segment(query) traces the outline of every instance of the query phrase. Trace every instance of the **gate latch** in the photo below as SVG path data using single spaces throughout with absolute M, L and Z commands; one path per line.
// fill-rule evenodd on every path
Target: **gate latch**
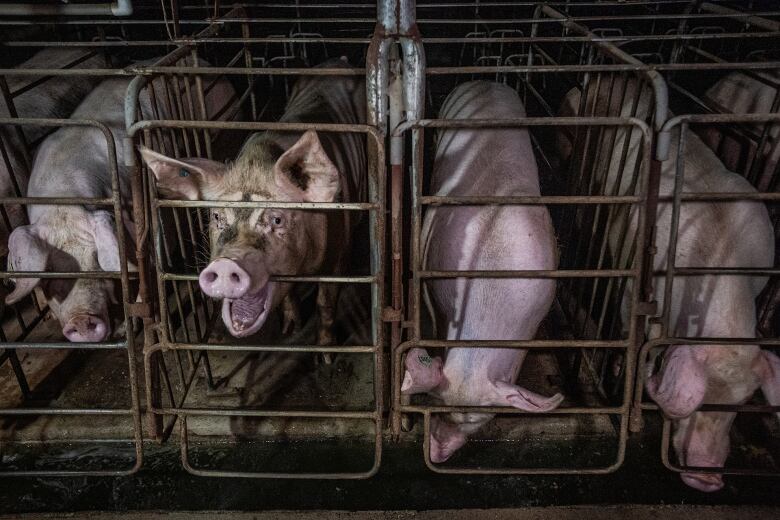
M 657 315 L 657 310 L 658 306 L 657 301 L 654 300 L 649 302 L 639 302 L 637 306 L 637 315 L 644 316 L 653 316 Z
M 150 303 L 133 302 L 135 303 L 128 303 L 125 305 L 127 314 L 131 317 L 140 318 L 152 318 L 152 308 Z
M 385 307 L 382 312 L 382 320 L 385 322 L 400 322 L 402 319 L 402 311 L 399 309 L 394 309 L 391 307 Z

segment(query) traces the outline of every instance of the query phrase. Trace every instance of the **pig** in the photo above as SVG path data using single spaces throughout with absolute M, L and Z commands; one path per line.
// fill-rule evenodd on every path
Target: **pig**
M 227 330 L 234 337 L 249 337 L 260 330 L 274 310 L 288 299 L 293 284 L 271 280 L 276 275 L 338 274 L 344 272 L 348 262 L 352 233 L 357 219 L 348 212 L 275 209 L 247 209 L 213 208 L 210 221 L 210 264 L 199 273 L 199 285 L 207 296 L 222 300 L 222 319 Z M 353 133 L 325 133 L 309 130 L 305 132 L 258 132 L 248 138 L 234 163 L 228 165 L 198 158 L 176 159 L 145 148 L 140 151 L 155 178 L 158 190 L 166 198 L 189 200 L 315 202 L 360 202 L 366 199 L 367 173 L 364 137 Z M 352 77 L 303 76 L 295 85 L 280 122 L 288 123 L 326 123 L 363 124 L 366 116 L 364 82 Z M 333 325 L 337 288 L 335 284 L 320 284 L 317 296 L 318 325 L 317 340 L 320 345 L 333 344 Z M 324 67 L 350 67 L 345 57 L 323 63 Z
M 546 206 L 510 206 L 432 207 L 425 213 L 421 238 L 424 268 L 438 270 L 551 270 L 557 268 L 557 242 Z M 432 309 L 437 331 L 448 340 L 532 340 L 555 297 L 555 280 L 540 278 L 497 279 L 461 279 L 435 279 L 428 287 L 426 299 Z M 449 348 L 445 360 L 429 356 L 425 349 L 413 348 L 406 355 L 401 394 L 429 393 L 447 405 L 486 406 L 509 406 L 531 412 L 545 412 L 555 409 L 563 400 L 561 393 L 547 398 L 514 384 L 527 350 L 499 348 Z M 540 196 L 538 172 L 528 132 L 524 129 L 448 129 L 439 134 L 430 189 L 435 196 Z M 516 92 L 505 85 L 483 81 L 473 81 L 459 86 L 447 97 L 439 117 L 444 119 L 525 118 L 525 109 Z M 466 443 L 468 437 L 492 419 L 491 413 L 453 413 L 432 417 L 429 458 L 435 463 L 444 462 Z
M 125 151 L 121 144 L 126 135 L 124 116 L 125 93 L 132 78 L 115 77 L 103 81 L 94 88 L 72 114 L 72 118 L 100 121 L 110 129 L 115 139 L 119 182 L 123 206 L 123 223 L 115 223 L 113 211 L 88 205 L 47 205 L 37 204 L 28 206 L 29 225 L 17 227 L 9 238 L 8 268 L 12 271 L 120 271 L 119 245 L 115 226 L 124 224 L 131 238 L 135 233 L 130 210 L 129 171 L 124 167 Z M 31 197 L 77 197 L 106 198 L 112 196 L 111 176 L 109 172 L 107 143 L 101 131 L 92 127 L 75 126 L 60 128 L 41 143 L 34 160 L 28 192 Z M 109 304 L 116 301 L 116 283 L 107 279 L 56 279 L 16 278 L 14 290 L 6 297 L 6 304 L 16 303 L 40 283 L 54 316 L 60 321 L 64 337 L 71 342 L 101 342 L 110 337 L 112 330 L 109 314 Z M 235 93 L 229 82 L 223 79 L 218 81 L 207 93 L 206 104 L 209 115 L 218 114 Z M 166 103 L 153 110 L 148 91 L 144 90 L 138 99 L 144 119 L 170 118 Z M 159 79 L 151 82 L 155 89 L 162 89 Z
M 765 77 L 765 82 L 741 72 L 733 72 L 722 78 L 706 91 L 703 98 L 717 113 L 744 114 L 750 113 L 767 114 L 778 111 L 777 99 L 780 80 L 780 71 L 771 70 L 756 73 Z M 733 171 L 741 171 L 755 159 L 756 149 L 743 140 L 722 132 L 716 126 L 706 126 L 701 137 L 712 149 L 717 151 L 719 157 L 727 168 Z M 770 124 L 767 141 L 759 153 L 758 164 L 755 171 L 757 176 L 756 185 L 759 190 L 764 191 L 777 189 L 778 183 L 777 167 L 780 162 L 780 123 Z M 746 126 L 759 137 L 764 130 L 764 123 Z
M 23 118 L 66 118 L 99 81 L 99 77 L 83 76 L 62 76 L 52 78 L 16 96 L 13 101 L 17 116 Z M 6 125 L 0 127 L 0 141 L 3 151 L 0 161 L 0 197 L 26 196 L 29 177 L 29 166 L 27 162 L 27 145 L 33 145 L 53 128 L 42 126 L 28 126 L 22 127 Z M 93 55 L 89 50 L 81 48 L 49 48 L 40 51 L 15 68 L 22 69 L 35 69 L 58 68 L 75 64 L 74 68 L 89 69 L 106 67 L 105 59 L 99 55 Z M 11 230 L 5 228 L 5 221 L 0 227 L 0 256 L 7 253 L 8 232 L 25 222 L 24 209 L 17 205 L 5 205 Z M 40 76 L 8 76 L 6 80 L 10 92 L 15 92 L 40 79 Z M 12 117 L 9 108 L 0 100 L 0 118 Z M 22 130 L 24 138 L 19 134 Z
M 696 411 L 703 404 L 743 404 L 760 388 L 769 404 L 780 404 L 780 358 L 756 345 L 711 345 L 674 344 L 665 350 L 659 371 L 651 361 L 646 368 L 645 386 L 648 394 L 674 423 L 673 444 L 680 464 L 691 467 L 722 468 L 729 453 L 729 432 L 736 413 Z M 775 247 L 773 230 L 766 206 L 762 202 L 760 201 L 683 202 L 681 206 L 675 262 L 678 267 L 772 268 Z M 675 277 L 671 301 L 665 302 L 665 278 L 654 276 L 654 294 L 660 308 L 670 305 L 669 337 L 752 338 L 756 336 L 756 297 L 768 281 L 762 276 L 697 275 Z M 674 127 L 670 156 L 661 164 L 660 197 L 673 195 L 677 162 L 683 159 L 685 166 L 683 192 L 737 192 L 752 193 L 756 191 L 744 178 L 728 170 L 694 132 L 687 131 L 685 148 L 682 157 L 678 156 L 679 127 Z M 629 116 L 636 101 L 636 116 L 646 120 L 651 110 L 652 94 L 646 86 L 639 89 L 635 78 L 616 77 L 612 81 L 602 78 L 599 90 L 591 79 L 584 114 L 600 116 Z M 632 194 L 631 177 L 640 153 L 640 131 L 622 129 L 600 142 L 600 167 L 607 170 L 600 192 L 623 195 Z M 653 270 L 666 270 L 670 247 L 672 203 L 662 201 L 658 207 Z M 630 214 L 627 240 L 618 235 L 621 226 L 613 226 L 607 237 L 610 253 L 616 258 L 626 258 L 637 231 L 637 215 L 634 208 Z M 686 484 L 698 490 L 709 492 L 721 489 L 724 484 L 721 474 L 686 471 L 680 474 Z M 568 116 L 578 113 L 581 95 L 577 88 L 567 94 L 559 115 Z M 575 151 L 568 135 L 562 132 L 558 137 L 558 150 L 565 160 Z M 622 305 L 622 315 L 627 316 L 633 288 L 629 281 Z M 624 152 L 627 159 L 622 173 L 620 164 Z M 610 97 L 609 86 L 617 89 Z

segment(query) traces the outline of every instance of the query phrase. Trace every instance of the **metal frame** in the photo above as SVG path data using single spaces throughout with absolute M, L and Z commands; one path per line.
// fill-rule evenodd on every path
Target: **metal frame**
M 131 403 L 130 409 L 95 408 L 0 408 L 0 415 L 24 416 L 29 415 L 120 415 L 131 416 L 133 421 L 133 442 L 135 446 L 135 461 L 130 468 L 119 470 L 68 470 L 64 469 L 44 470 L 0 471 L 0 476 L 115 476 L 132 474 L 140 469 L 143 459 L 143 453 L 140 404 L 135 362 L 134 324 L 128 307 L 131 302 L 129 284 L 130 278 L 125 247 L 125 229 L 119 224 L 117 230 L 120 259 L 120 272 L 0 272 L 0 279 L 17 278 L 71 278 L 112 279 L 120 281 L 124 316 L 125 340 L 117 342 L 89 343 L 74 344 L 67 342 L 31 342 L 21 341 L 6 343 L 6 347 L 16 348 L 85 350 L 123 349 L 127 352 L 129 388 Z M 51 204 L 76 205 L 87 204 L 112 207 L 115 221 L 122 223 L 122 208 L 114 140 L 112 133 L 104 124 L 93 120 L 1 118 L 0 125 L 39 125 L 51 127 L 86 126 L 99 130 L 105 138 L 108 152 L 108 163 L 112 186 L 112 197 L 104 199 L 84 198 L 0 197 L 0 204 Z M 18 444 L 30 444 L 24 441 L 13 441 Z
M 666 269 L 653 275 L 665 277 L 664 296 L 665 305 L 655 323 L 660 326 L 653 328 L 658 334 L 643 344 L 639 352 L 632 416 L 632 421 L 641 424 L 643 410 L 659 410 L 657 405 L 643 401 L 645 372 L 643 368 L 648 360 L 651 350 L 674 344 L 692 344 L 696 345 L 719 344 L 771 346 L 776 348 L 780 346 L 780 338 L 729 338 L 675 337 L 669 328 L 671 295 L 676 277 L 703 275 L 701 274 L 728 276 L 780 276 L 780 267 L 768 269 L 740 268 L 682 268 L 675 265 L 675 253 L 681 204 L 685 201 L 718 201 L 729 200 L 762 201 L 769 203 L 780 203 L 780 193 L 713 192 L 699 193 L 681 191 L 685 172 L 685 162 L 678 159 L 675 174 L 675 189 L 672 197 L 662 197 L 661 201 L 672 204 L 670 247 Z M 679 127 L 678 156 L 682 157 L 690 125 L 721 123 L 780 123 L 780 114 L 753 114 L 749 115 L 707 114 L 703 115 L 684 115 L 675 117 L 665 122 L 663 131 L 668 132 Z M 664 466 L 675 472 L 687 472 L 766 476 L 780 476 L 780 472 L 750 468 L 707 468 L 683 466 L 670 462 L 669 449 L 671 442 L 671 421 L 664 415 L 661 445 L 661 458 Z M 743 405 L 702 405 L 699 411 L 720 411 L 768 414 L 780 411 L 780 406 L 747 404 Z
M 517 205 L 540 204 L 548 205 L 589 204 L 604 204 L 635 205 L 639 211 L 638 244 L 643 244 L 645 209 L 651 152 L 652 133 L 644 122 L 635 118 L 606 118 L 594 117 L 560 118 L 555 117 L 497 120 L 421 120 L 403 125 L 396 130 L 398 134 L 410 129 L 413 133 L 414 159 L 411 170 L 414 189 L 412 215 L 412 280 L 410 304 L 410 319 L 412 323 L 412 338 L 395 350 L 393 366 L 393 407 L 399 412 L 424 414 L 424 456 L 426 465 L 434 472 L 460 474 L 600 474 L 616 471 L 623 462 L 627 439 L 635 357 L 637 322 L 640 316 L 639 293 L 634 291 L 631 309 L 629 337 L 623 340 L 572 340 L 454 341 L 422 339 L 420 333 L 420 293 L 422 280 L 437 278 L 587 278 L 591 277 L 630 278 L 638 285 L 643 272 L 642 255 L 638 256 L 632 269 L 578 269 L 543 271 L 431 271 L 425 269 L 421 262 L 420 240 L 423 205 Z M 455 347 L 462 348 L 496 347 L 500 348 L 555 349 L 564 348 L 623 349 L 626 354 L 625 394 L 622 405 L 610 407 L 573 407 L 556 409 L 549 414 L 597 414 L 618 415 L 620 419 L 617 454 L 614 462 L 606 467 L 590 468 L 457 468 L 435 465 L 429 460 L 430 414 L 452 412 L 477 413 L 497 413 L 515 415 L 532 415 L 509 407 L 441 406 L 420 406 L 404 404 L 401 399 L 403 353 L 414 347 Z M 422 133 L 424 128 L 521 128 L 564 126 L 604 126 L 637 128 L 642 134 L 643 140 L 639 192 L 632 196 L 589 196 L 442 197 L 422 195 Z

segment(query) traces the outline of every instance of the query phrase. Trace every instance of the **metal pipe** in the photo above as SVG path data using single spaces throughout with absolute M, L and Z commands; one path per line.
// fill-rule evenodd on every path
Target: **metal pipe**
M 96 4 L 43 4 L 21 3 L 4 4 L 0 5 L 0 16 L 91 16 L 110 15 L 118 17 L 125 17 L 133 14 L 133 9 L 132 0 L 117 0 L 117 2 Z

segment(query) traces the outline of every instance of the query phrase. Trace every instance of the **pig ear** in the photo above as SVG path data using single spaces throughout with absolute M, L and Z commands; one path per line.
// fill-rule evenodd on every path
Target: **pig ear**
M 705 366 L 696 358 L 694 348 L 690 346 L 675 346 L 665 354 L 661 370 L 647 379 L 646 388 L 650 396 L 662 409 L 667 416 L 674 419 L 678 419 L 687 417 L 697 410 L 703 402 L 707 387 L 707 376 Z
M 39 236 L 40 230 L 37 226 L 28 225 L 17 227 L 9 236 L 8 271 L 45 271 L 50 250 L 49 244 Z M 14 279 L 15 285 L 13 291 L 5 297 L 5 303 L 10 305 L 17 302 L 29 294 L 40 281 L 40 278 L 21 278 Z
M 102 270 L 107 271 L 120 271 L 120 262 L 119 247 L 111 215 L 105 211 L 98 211 L 92 213 L 90 217 L 92 222 L 92 233 L 95 239 L 98 262 Z
M 315 131 L 309 130 L 303 134 L 301 138 L 278 159 L 274 169 L 275 181 L 278 187 L 291 198 L 311 202 L 334 202 L 339 190 L 339 172 L 325 151 Z
M 205 185 L 218 181 L 226 171 L 226 166 L 222 163 L 205 159 L 195 158 L 177 159 L 169 157 L 151 150 L 145 147 L 140 147 L 139 150 L 144 161 L 151 170 L 156 178 L 158 188 L 163 195 L 170 198 L 189 200 L 200 200 Z
M 758 374 L 761 385 L 762 392 L 770 405 L 776 406 L 780 406 L 780 357 L 771 352 L 763 349 L 753 370 Z M 778 419 L 780 419 L 780 412 L 777 412 Z
M 418 393 L 428 392 L 439 386 L 443 379 L 442 365 L 443 365 L 441 358 L 437 357 L 431 358 L 424 349 L 415 348 L 408 351 L 404 364 L 406 369 L 401 389 L 402 394 L 408 395 Z
M 515 385 L 500 381 L 494 383 L 495 397 L 492 404 L 496 406 L 502 406 L 509 405 L 524 411 L 533 412 L 548 412 L 558 407 L 564 399 L 563 395 L 558 393 L 550 397 L 546 397 Z

